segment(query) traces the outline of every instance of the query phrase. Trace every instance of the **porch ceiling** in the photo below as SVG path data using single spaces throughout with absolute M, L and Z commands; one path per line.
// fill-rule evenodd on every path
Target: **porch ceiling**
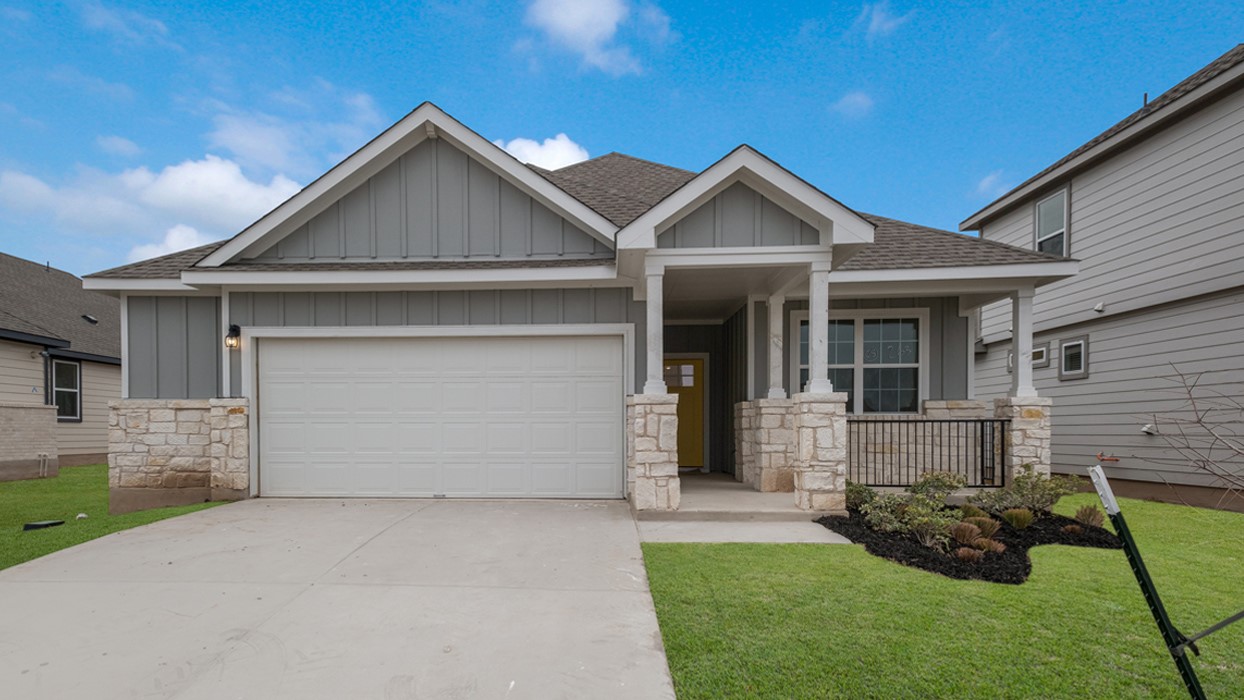
M 749 295 L 769 295 L 781 290 L 797 277 L 806 291 L 807 266 L 769 266 L 768 267 L 673 269 L 667 270 L 664 279 L 664 313 L 666 322 L 712 320 L 724 320 L 745 303 Z

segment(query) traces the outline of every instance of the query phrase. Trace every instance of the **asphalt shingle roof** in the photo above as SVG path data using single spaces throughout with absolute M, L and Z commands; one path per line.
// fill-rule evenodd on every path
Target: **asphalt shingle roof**
M 695 177 L 694 172 L 616 153 L 612 153 L 552 171 L 534 166 L 528 167 L 618 226 L 625 226 Z M 960 234 L 873 215 L 861 215 L 876 226 L 875 242 L 843 265 L 841 269 L 867 270 L 1033 263 L 1057 261 L 1061 258 Z M 398 262 L 322 262 L 304 263 L 236 262 L 223 267 L 259 271 L 387 269 L 468 269 L 514 265 L 503 261 L 443 260 Z M 174 278 L 222 245 L 224 241 L 177 253 L 89 275 L 101 278 Z M 562 259 L 546 261 L 522 261 L 522 266 L 553 266 L 597 263 L 601 260 Z
M 68 341 L 68 350 L 120 359 L 120 308 L 118 299 L 83 289 L 81 280 L 69 273 L 9 255 L 0 253 L 0 329 Z M 92 324 L 82 315 L 93 316 L 99 323 Z

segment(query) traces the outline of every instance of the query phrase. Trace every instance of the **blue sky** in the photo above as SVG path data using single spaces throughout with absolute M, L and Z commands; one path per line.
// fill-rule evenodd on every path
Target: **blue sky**
M 140 257 L 230 236 L 426 99 L 432 101 L 491 140 L 501 140 L 522 157 L 546 164 L 617 151 L 694 170 L 702 169 L 741 143 L 748 143 L 855 209 L 949 229 L 1003 192 L 1141 106 L 1143 93 L 1158 94 L 1244 39 L 1244 4 L 1159 2 L 927 3 L 676 2 L 671 0 L 531 0 L 514 3 L 277 1 L 263 3 L 49 2 L 0 1 L 0 250 L 84 274 Z

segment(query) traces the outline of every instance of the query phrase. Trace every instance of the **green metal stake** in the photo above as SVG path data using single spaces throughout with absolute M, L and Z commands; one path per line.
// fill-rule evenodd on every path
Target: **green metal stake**
M 1205 700 L 1206 696 L 1189 658 L 1185 652 L 1189 648 L 1199 655 L 1193 639 L 1189 639 L 1177 630 L 1171 621 L 1161 601 L 1157 590 L 1149 574 L 1101 466 L 1097 465 L 1089 469 L 1090 476 L 1103 505 L 1123 544 L 1126 556 L 1165 643 L 1174 660 L 1179 673 L 1190 695 L 1193 700 Z M 1216 630 L 1210 629 L 1205 634 Z

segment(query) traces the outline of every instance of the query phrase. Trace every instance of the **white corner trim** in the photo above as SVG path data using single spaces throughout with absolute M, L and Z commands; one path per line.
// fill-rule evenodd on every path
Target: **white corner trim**
M 656 235 L 736 182 L 742 182 L 798 216 L 822 232 L 822 243 L 872 243 L 874 226 L 849 208 L 842 205 L 748 146 L 739 147 L 691 180 L 617 233 L 617 248 L 656 249 Z M 828 241 L 826 232 L 833 232 Z
M 312 183 L 265 215 L 197 264 L 201 268 L 217 267 L 233 259 L 271 235 L 283 236 L 374 175 L 401 155 L 433 134 L 474 155 L 488 168 L 517 186 L 522 191 L 571 221 L 594 237 L 612 248 L 617 227 L 602 216 L 521 163 L 502 149 L 468 128 L 429 102 L 425 102 Z

